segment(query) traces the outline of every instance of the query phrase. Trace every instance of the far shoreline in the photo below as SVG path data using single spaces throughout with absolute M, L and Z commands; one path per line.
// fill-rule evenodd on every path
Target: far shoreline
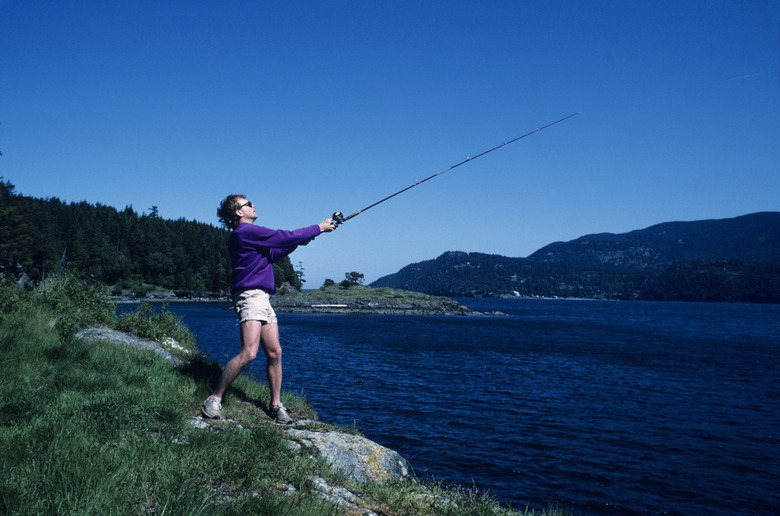
M 491 316 L 507 315 L 501 312 L 478 312 L 450 298 L 430 295 L 397 289 L 365 287 L 361 284 L 348 289 L 336 288 L 319 289 L 300 292 L 289 292 L 273 295 L 271 303 L 277 313 L 336 314 L 412 315 L 465 316 Z M 144 303 L 177 303 L 232 304 L 231 297 L 214 293 L 206 296 L 188 295 L 177 295 L 172 290 L 169 294 L 157 293 L 139 297 L 134 295 L 108 296 L 118 305 L 130 305 Z

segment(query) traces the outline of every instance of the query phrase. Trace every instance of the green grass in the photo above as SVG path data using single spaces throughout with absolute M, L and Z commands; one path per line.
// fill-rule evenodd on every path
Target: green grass
M 280 428 L 270 422 L 262 408 L 268 399 L 268 387 L 242 375 L 224 399 L 223 413 L 241 425 L 222 420 L 211 430 L 195 429 L 190 422 L 221 372 L 219 366 L 198 355 L 178 367 L 153 353 L 125 347 L 109 342 L 89 342 L 74 338 L 70 321 L 64 333 L 61 322 L 72 318 L 57 304 L 42 303 L 39 297 L 0 285 L 0 360 L 3 371 L 0 392 L 0 514 L 254 514 L 327 515 L 354 514 L 317 496 L 311 478 L 316 475 L 361 494 L 361 506 L 385 515 L 422 514 L 487 515 L 506 513 L 486 494 L 414 479 L 383 484 L 356 485 L 305 450 L 291 452 Z M 295 416 L 316 418 L 316 412 L 304 398 L 284 392 L 283 399 Z
M 4 474 L 0 483 L 0 512 L 20 514 L 62 513 L 85 514 L 123 514 L 161 512 L 172 514 L 203 514 L 277 511 L 306 514 L 334 514 L 334 508 L 307 494 L 308 476 L 322 473 L 320 464 L 291 455 L 277 426 L 259 423 L 259 416 L 243 415 L 249 431 L 227 425 L 219 432 L 194 429 L 187 421 L 208 393 L 208 382 L 217 370 L 205 362 L 181 370 L 152 353 L 127 349 L 108 342 L 90 343 L 76 339 L 63 340 L 50 325 L 51 315 L 41 311 L 6 315 L 0 325 L 0 347 L 3 351 L 3 378 L 0 390 L 0 463 Z M 260 386 L 247 386 L 247 379 L 241 379 L 242 395 L 250 397 L 260 394 Z M 287 483 L 297 486 L 299 493 L 291 496 L 277 486 Z
M 320 297 L 329 296 L 348 298 L 353 297 L 372 297 L 385 300 L 396 301 L 452 301 L 446 297 L 434 296 L 422 293 L 386 287 L 371 287 L 363 285 L 352 285 L 347 289 L 341 288 L 338 284 L 334 284 L 327 287 L 284 295 L 287 297 L 293 297 L 310 298 L 315 299 Z

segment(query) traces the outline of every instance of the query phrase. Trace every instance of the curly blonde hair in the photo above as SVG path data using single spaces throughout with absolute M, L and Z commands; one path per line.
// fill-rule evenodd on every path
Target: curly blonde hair
M 239 204 L 238 199 L 243 198 L 245 200 L 246 196 L 242 194 L 231 194 L 224 199 L 217 210 L 217 214 L 219 218 L 219 221 L 229 229 L 233 230 L 237 228 L 240 222 L 240 217 L 235 213 L 239 208 Z

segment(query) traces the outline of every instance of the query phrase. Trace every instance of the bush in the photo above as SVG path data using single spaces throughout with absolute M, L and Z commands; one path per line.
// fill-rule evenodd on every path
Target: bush
M 84 327 L 97 324 L 111 324 L 115 319 L 115 304 L 103 293 L 104 287 L 93 279 L 82 279 L 71 273 L 64 273 L 46 279 L 40 282 L 33 291 L 30 300 L 35 303 L 52 307 L 54 319 L 53 323 L 63 338 L 68 338 Z
M 0 314 L 9 314 L 16 310 L 24 303 L 26 303 L 30 295 L 28 291 L 21 287 L 6 280 L 0 280 Z
M 195 337 L 182 321 L 182 317 L 170 311 L 166 302 L 159 312 L 155 312 L 151 304 L 144 301 L 139 304 L 137 311 L 125 313 L 120 316 L 116 325 L 117 330 L 133 333 L 141 337 L 162 343 L 167 339 L 172 339 L 186 349 L 196 349 Z

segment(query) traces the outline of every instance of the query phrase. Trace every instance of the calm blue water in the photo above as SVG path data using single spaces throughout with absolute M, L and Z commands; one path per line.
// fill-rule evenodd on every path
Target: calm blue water
M 369 438 L 398 451 L 410 461 L 417 474 L 490 490 L 501 500 L 517 507 L 545 508 L 552 502 L 581 514 L 779 514 L 780 499 L 780 305 L 767 305 L 529 300 L 463 299 L 459 302 L 479 311 L 501 310 L 507 317 L 431 317 L 279 314 L 284 358 L 284 389 L 306 396 L 317 407 L 321 420 L 348 426 L 356 424 Z M 171 305 L 193 331 L 206 354 L 223 364 L 239 350 L 238 327 L 234 313 L 218 305 Z M 250 366 L 249 374 L 264 379 L 264 363 L 260 359 Z

